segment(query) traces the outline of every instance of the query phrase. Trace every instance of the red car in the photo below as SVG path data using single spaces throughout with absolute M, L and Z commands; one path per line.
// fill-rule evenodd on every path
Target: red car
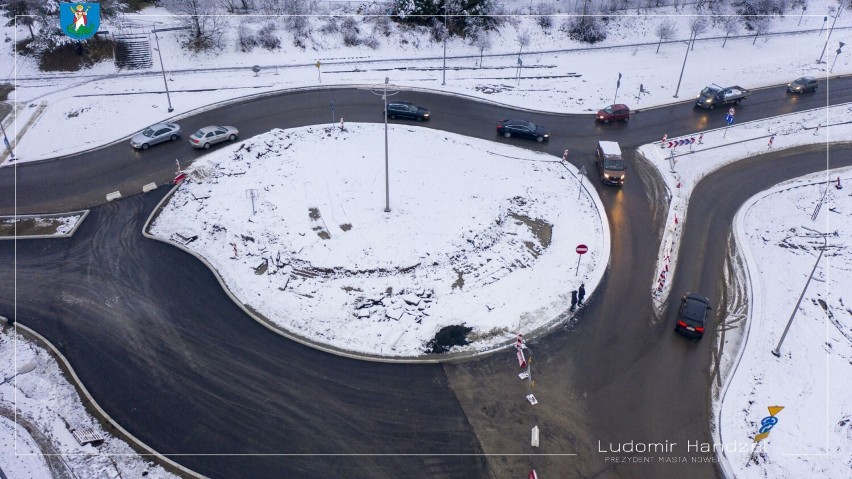
M 596 120 L 605 123 L 612 121 L 622 120 L 626 122 L 629 120 L 630 115 L 630 111 L 629 107 L 623 104 L 615 104 L 606 107 L 606 108 L 599 110 L 596 116 Z

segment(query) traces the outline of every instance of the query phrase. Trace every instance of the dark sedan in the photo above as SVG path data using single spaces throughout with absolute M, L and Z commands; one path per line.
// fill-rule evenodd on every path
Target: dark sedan
M 540 143 L 549 140 L 549 131 L 544 127 L 525 120 L 518 120 L 508 119 L 499 121 L 496 128 L 498 134 L 506 138 L 517 137 L 521 138 L 534 139 Z
M 675 330 L 683 335 L 699 339 L 704 335 L 707 320 L 708 312 L 711 308 L 709 301 L 706 297 L 701 296 L 697 294 L 689 293 L 682 297 L 677 320 Z
M 428 109 L 418 106 L 408 102 L 396 101 L 398 102 L 389 102 L 387 105 L 387 116 L 392 119 L 400 118 L 411 119 L 419 121 L 429 120 L 430 116 L 430 113 Z

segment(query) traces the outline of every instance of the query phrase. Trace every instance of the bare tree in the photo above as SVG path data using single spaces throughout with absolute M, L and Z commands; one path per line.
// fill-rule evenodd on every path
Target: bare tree
M 725 39 L 723 42 L 722 49 L 724 47 L 728 38 L 731 34 L 737 34 L 740 30 L 740 26 L 738 18 L 734 16 L 726 16 L 722 17 L 721 24 L 723 30 L 726 34 Z
M 753 42 L 753 46 L 756 42 L 756 38 L 761 34 L 764 33 L 770 29 L 773 20 L 772 17 L 766 16 L 759 16 L 751 19 L 751 23 L 753 28 L 755 32 L 755 36 Z
M 221 7 L 227 12 L 233 14 L 248 14 L 255 11 L 256 7 L 253 0 L 219 0 Z
M 10 0 L 6 6 L 5 16 L 10 19 L 6 26 L 12 26 L 16 23 L 27 26 L 31 35 L 31 39 L 35 40 L 35 35 L 33 29 L 37 7 L 37 2 L 34 0 Z
M 472 44 L 477 47 L 480 51 L 480 57 L 479 66 L 481 69 L 482 66 L 484 50 L 492 48 L 491 40 L 489 35 L 487 31 L 481 30 L 474 33 Z
M 670 19 L 665 19 L 658 25 L 655 31 L 659 39 L 658 46 L 656 53 L 658 53 L 661 45 L 662 41 L 671 39 L 676 33 L 676 28 L 674 22 Z
M 518 32 L 517 40 L 519 45 L 519 52 L 518 57 L 520 60 L 521 53 L 523 49 L 529 45 L 530 41 L 530 36 L 528 30 L 523 30 Z
M 213 4 L 204 0 L 167 0 L 163 2 L 166 7 L 178 15 L 178 22 L 189 30 L 189 36 L 186 46 L 197 51 L 205 50 L 221 46 L 222 32 L 225 22 L 223 17 L 217 16 Z
M 691 33 L 693 38 L 691 49 L 694 50 L 695 39 L 697 39 L 697 36 L 706 31 L 708 26 L 705 17 L 701 16 L 692 18 L 689 24 Z

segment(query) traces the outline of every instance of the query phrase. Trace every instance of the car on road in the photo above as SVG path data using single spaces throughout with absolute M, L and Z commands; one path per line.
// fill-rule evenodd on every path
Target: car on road
M 387 116 L 392 119 L 400 118 L 409 119 L 420 121 L 428 120 L 430 117 L 430 111 L 427 109 L 413 104 L 409 102 L 401 101 L 395 101 L 387 103 Z
M 548 131 L 545 127 L 538 125 L 526 120 L 510 119 L 498 121 L 496 129 L 498 134 L 508 138 L 514 137 L 534 139 L 540 143 L 549 140 L 550 135 Z
M 596 120 L 604 123 L 608 123 L 611 121 L 629 121 L 630 113 L 629 107 L 623 104 L 615 104 L 606 107 L 598 111 L 596 115 Z
M 181 136 L 181 129 L 179 125 L 174 123 L 157 123 L 132 136 L 130 143 L 133 148 L 145 150 L 154 145 L 167 141 L 175 141 Z
M 623 186 L 626 176 L 626 165 L 623 159 L 619 144 L 613 141 L 599 141 L 596 151 L 596 163 L 601 175 L 601 182 L 608 185 Z
M 706 297 L 692 293 L 688 293 L 682 297 L 677 320 L 675 330 L 683 335 L 699 339 L 703 336 L 707 322 L 708 312 L 712 309 L 709 301 Z
M 206 126 L 193 133 L 190 138 L 190 144 L 195 148 L 209 149 L 214 144 L 228 140 L 233 141 L 237 139 L 239 132 L 234 126 Z
M 787 91 L 793 93 L 815 92 L 818 87 L 818 82 L 816 78 L 808 76 L 804 76 L 796 79 L 789 83 L 787 87 Z
M 715 84 L 711 84 L 703 89 L 697 97 L 695 105 L 697 107 L 712 110 L 717 106 L 730 105 L 728 104 L 738 105 L 743 100 L 747 99 L 750 95 L 750 91 L 740 86 L 721 87 Z

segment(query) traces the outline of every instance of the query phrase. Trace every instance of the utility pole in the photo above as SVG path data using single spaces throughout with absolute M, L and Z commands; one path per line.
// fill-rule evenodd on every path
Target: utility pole
M 827 47 L 828 42 L 833 32 L 833 29 L 844 7 L 844 3 L 840 3 L 837 13 L 834 17 L 834 19 L 828 35 L 823 49 L 819 59 L 817 60 L 817 64 L 822 63 L 823 57 Z
M 688 56 L 690 49 L 690 45 L 693 40 L 694 36 L 694 31 L 692 36 L 691 34 L 690 40 L 687 43 L 687 48 L 682 68 L 674 97 L 674 98 L 678 98 L 678 94 L 682 79 L 683 74 L 685 70 L 685 67 Z

